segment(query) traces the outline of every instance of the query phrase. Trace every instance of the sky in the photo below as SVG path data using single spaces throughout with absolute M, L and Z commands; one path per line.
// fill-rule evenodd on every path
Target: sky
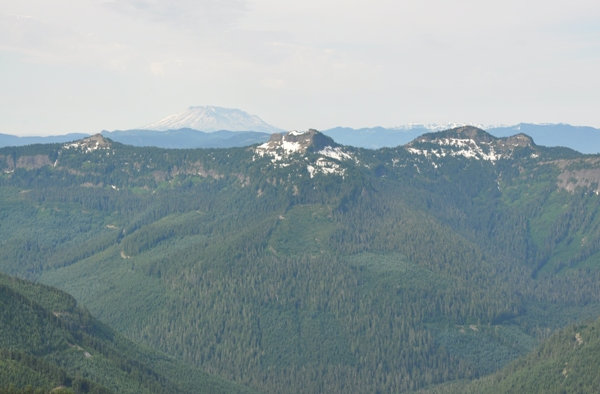
M 212 105 L 243 109 L 282 129 L 325 129 L 337 126 L 364 127 L 457 122 L 482 125 L 509 125 L 522 122 L 543 123 L 564 123 L 600 127 L 600 2 L 596 0 L 455 0 L 295 0 L 0 0 L 0 133 L 20 135 L 45 135 L 136 128 L 197 105 Z

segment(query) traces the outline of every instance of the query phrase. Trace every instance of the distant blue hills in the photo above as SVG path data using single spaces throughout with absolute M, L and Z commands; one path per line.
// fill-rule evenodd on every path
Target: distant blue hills
M 166 148 L 174 148 L 178 149 L 187 148 L 220 148 L 241 147 L 266 142 L 269 138 L 271 134 L 263 132 L 249 131 L 229 131 L 225 130 L 210 132 L 205 132 L 187 128 L 182 129 L 161 131 L 139 129 L 133 130 L 102 131 L 102 135 L 114 141 L 129 145 L 138 146 L 152 146 Z
M 586 154 L 600 153 L 600 129 L 582 126 L 574 126 L 567 124 L 536 124 L 523 123 L 513 126 L 486 128 L 487 132 L 496 137 L 505 137 L 523 133 L 531 137 L 537 145 L 552 147 L 560 146 L 567 147 Z M 357 129 L 337 127 L 322 132 L 341 144 L 374 149 L 385 147 L 392 147 L 406 144 L 423 134 L 434 131 L 424 126 L 413 126 L 404 128 L 385 128 L 381 127 Z
M 90 134 L 76 133 L 72 133 L 68 134 L 52 136 L 29 136 L 21 137 L 12 135 L 4 134 L 0 134 L 0 147 L 13 146 L 20 146 L 36 144 L 61 143 L 68 142 L 76 140 L 87 137 Z
M 265 142 L 270 138 L 270 133 L 251 131 L 223 131 L 206 132 L 186 128 L 174 130 L 160 131 L 139 129 L 129 130 L 102 131 L 103 136 L 124 144 L 138 146 L 152 146 L 166 148 L 218 148 L 241 147 Z M 567 147 L 586 154 L 600 153 L 600 129 L 583 126 L 574 126 L 567 124 L 536 124 L 522 123 L 514 126 L 496 127 L 485 129 L 495 137 L 504 137 L 522 133 L 531 136 L 537 145 Z M 344 127 L 338 127 L 322 131 L 326 135 L 332 138 L 340 144 L 372 149 L 397 146 L 406 144 L 423 134 L 432 132 L 432 129 L 425 126 L 411 126 L 403 128 L 390 128 L 378 127 L 357 129 Z M 90 134 L 73 133 L 63 135 L 40 137 L 20 137 L 12 135 L 0 134 L 0 147 L 50 143 L 62 143 L 86 137 Z
M 148 146 L 179 149 L 190 148 L 224 148 L 248 146 L 258 143 L 266 142 L 271 137 L 269 133 L 250 131 L 223 131 L 206 132 L 186 128 L 174 130 L 161 131 L 137 129 L 129 130 L 101 131 L 102 135 L 116 142 L 136 146 Z M 40 137 L 21 137 L 4 134 L 0 134 L 0 147 L 11 146 L 19 146 L 35 144 L 64 143 L 87 137 L 91 134 L 74 133 L 64 135 Z
M 574 126 L 567 124 L 536 124 L 522 123 L 515 126 L 490 128 L 486 131 L 497 137 L 504 137 L 514 135 L 519 133 L 523 133 L 532 137 L 536 144 L 544 146 L 564 146 L 586 154 L 600 153 L 600 129 L 584 126 Z
M 371 149 L 378 149 L 384 147 L 393 147 L 406 144 L 424 134 L 433 131 L 423 126 L 424 127 L 404 128 L 389 128 L 379 127 L 355 129 L 346 127 L 338 127 L 322 131 L 322 133 L 330 137 L 340 144 Z

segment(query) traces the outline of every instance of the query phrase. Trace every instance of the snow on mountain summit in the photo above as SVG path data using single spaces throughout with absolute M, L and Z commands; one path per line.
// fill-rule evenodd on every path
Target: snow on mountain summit
M 163 131 L 187 128 L 207 132 L 212 132 L 221 130 L 236 131 L 254 131 L 270 133 L 280 132 L 283 131 L 265 122 L 257 116 L 249 114 L 239 109 L 228 108 L 213 106 L 192 106 L 185 111 L 175 114 L 170 115 L 156 122 L 141 127 L 141 129 Z
M 493 163 L 501 159 L 507 159 L 512 158 L 515 150 L 527 148 L 531 151 L 532 158 L 536 158 L 540 156 L 534 152 L 536 148 L 532 139 L 528 136 L 524 134 L 518 134 L 510 137 L 498 138 L 493 136 L 481 129 L 470 126 L 465 126 L 440 132 L 424 134 L 405 146 L 408 152 L 414 155 L 421 155 L 431 159 L 436 158 L 442 158 L 446 156 L 451 156 L 455 157 L 460 156 L 471 159 L 489 161 Z
M 270 160 L 273 165 L 280 168 L 287 167 L 293 163 L 300 163 L 305 167 L 311 179 L 318 174 L 329 174 L 338 175 L 344 177 L 346 173 L 346 169 L 343 166 L 341 162 L 351 160 L 358 162 L 352 154 L 344 150 L 342 146 L 334 142 L 334 140 L 314 129 L 310 129 L 306 131 L 291 131 L 287 133 L 276 133 L 271 136 L 270 140 L 265 143 L 254 148 L 255 156 L 253 160 L 259 157 L 270 157 Z M 309 159 L 308 155 L 313 157 Z
M 107 150 L 111 148 L 111 141 L 105 138 L 100 134 L 96 134 L 70 143 L 63 144 L 63 149 L 74 149 L 79 150 L 83 152 L 88 153 L 98 150 Z

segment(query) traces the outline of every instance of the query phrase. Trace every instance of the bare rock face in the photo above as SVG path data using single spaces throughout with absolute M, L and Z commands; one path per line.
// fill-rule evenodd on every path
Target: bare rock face
M 498 140 L 505 142 L 506 145 L 509 145 L 515 147 L 531 147 L 535 145 L 532 138 L 526 135 L 526 134 L 521 133 L 516 135 L 500 139 Z
M 600 196 L 600 158 L 596 157 L 585 157 L 571 160 L 558 160 L 554 162 L 561 171 L 557 178 L 557 183 L 558 187 L 571 193 L 575 192 L 578 188 L 588 189 Z
M 37 154 L 39 155 L 29 155 L 21 156 L 16 158 L 10 155 L 0 155 L 0 162 L 2 165 L 4 172 L 7 173 L 14 171 L 16 168 L 20 168 L 30 170 L 41 168 L 45 166 L 52 165 L 49 155 Z
M 27 156 L 23 156 L 18 158 L 16 162 L 16 168 L 23 168 L 28 170 L 41 168 L 52 164 L 48 155 L 38 154 L 40 155 Z

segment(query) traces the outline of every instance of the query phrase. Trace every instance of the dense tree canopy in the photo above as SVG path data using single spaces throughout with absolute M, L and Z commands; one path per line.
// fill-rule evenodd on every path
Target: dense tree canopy
M 558 328 L 580 320 L 600 315 L 600 215 L 595 177 L 599 159 L 564 150 L 538 148 L 525 139 L 497 140 L 477 132 L 460 130 L 426 137 L 409 146 L 375 151 L 347 148 L 335 157 L 320 148 L 282 158 L 258 154 L 252 147 L 221 150 L 167 150 L 124 146 L 108 141 L 102 149 L 66 148 L 59 145 L 0 149 L 4 173 L 0 178 L 0 238 L 0 270 L 64 288 L 101 319 L 132 339 L 139 340 L 190 364 L 239 383 L 267 392 L 393 392 L 414 390 L 459 379 L 472 379 L 494 372 L 528 351 Z M 438 140 L 453 144 L 443 151 Z

